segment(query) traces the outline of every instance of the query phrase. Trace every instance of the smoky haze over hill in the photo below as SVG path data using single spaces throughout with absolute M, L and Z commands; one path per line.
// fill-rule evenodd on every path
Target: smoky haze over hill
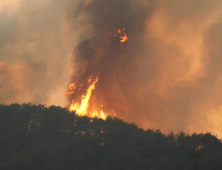
M 163 1 L 104 0 L 76 1 L 67 0 L 60 2 L 55 0 L 39 1 L 35 0 L 31 2 L 27 0 L 20 0 L 14 7 L 10 4 L 0 4 L 0 24 L 0 38 L 0 99 L 0 103 L 25 102 L 56 104 L 66 106 L 71 102 L 66 100 L 65 93 L 68 84 L 79 79 L 84 80 L 86 85 L 90 75 L 94 80 L 97 75 L 99 79 L 94 92 L 97 97 L 97 101 L 104 104 L 104 109 L 115 110 L 117 116 L 129 122 L 135 122 L 144 128 L 159 128 L 165 132 L 173 131 L 198 132 L 209 132 L 221 134 L 221 118 L 220 114 L 222 102 L 221 97 L 222 90 L 221 85 L 221 67 L 222 21 L 221 17 L 222 7 L 222 2 L 218 0 L 207 1 L 197 0 L 190 1 L 180 0 L 173 2 L 169 0 Z M 126 28 L 126 32 L 129 38 L 128 42 L 120 43 L 118 37 L 106 42 L 107 36 L 122 28 Z M 6 10 L 7 5 L 11 7 Z M 78 93 L 82 94 L 83 90 Z
M 112 115 L 113 111 L 118 117 L 124 118 L 129 116 L 130 109 L 129 104 L 135 99 L 132 93 L 132 89 L 137 90 L 139 87 L 134 77 L 138 74 L 138 69 L 137 61 L 139 61 L 145 56 L 137 54 L 139 51 L 143 51 L 144 39 L 144 35 L 146 27 L 146 21 L 151 14 L 153 8 L 152 4 L 147 4 L 146 7 L 136 6 L 133 1 L 116 1 L 99 0 L 97 1 L 92 1 L 86 4 L 84 2 L 80 3 L 77 10 L 70 16 L 79 20 L 80 24 L 84 29 L 83 34 L 84 39 L 78 44 L 74 52 L 74 67 L 76 70 L 72 79 L 75 83 L 76 89 L 74 94 L 70 96 L 70 103 L 74 98 L 74 101 L 81 101 L 82 94 L 86 93 L 90 83 L 89 78 L 94 81 L 98 76 L 98 81 L 95 85 L 95 88 L 92 92 L 89 103 L 95 107 L 102 105 L 105 112 Z M 125 32 L 130 39 L 124 42 L 120 42 L 121 38 Z

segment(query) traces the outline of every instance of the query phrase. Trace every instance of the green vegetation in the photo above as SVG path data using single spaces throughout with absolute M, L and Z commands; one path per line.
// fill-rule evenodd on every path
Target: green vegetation
M 126 123 L 119 119 L 108 117 L 106 121 L 99 119 L 92 119 L 85 117 L 77 117 L 74 113 L 70 114 L 66 109 L 60 107 L 52 106 L 48 108 L 43 105 L 37 105 L 25 104 L 21 105 L 15 104 L 10 105 L 0 105 L 0 169 L 9 170 L 105 170 L 199 170 L 217 170 L 222 169 L 222 142 L 209 133 L 205 134 L 194 134 L 190 136 L 183 133 L 164 135 L 158 130 L 144 130 L 139 128 L 134 124 Z

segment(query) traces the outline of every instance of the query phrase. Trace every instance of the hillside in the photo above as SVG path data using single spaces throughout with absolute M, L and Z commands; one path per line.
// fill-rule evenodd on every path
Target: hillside
M 197 134 L 187 135 L 184 133 L 164 135 L 158 130 L 154 130 L 150 129 L 146 130 L 140 129 L 137 125 L 127 123 L 117 118 L 109 117 L 105 120 L 99 119 L 93 119 L 86 117 L 77 117 L 74 112 L 70 113 L 64 108 L 53 106 L 47 107 L 43 105 L 39 105 L 25 104 L 21 105 L 17 104 L 0 105 L 0 169 L 9 170 L 47 170 L 51 169 L 56 170 L 141 170 L 149 169 L 154 170 L 199 170 L 211 170 L 222 169 L 222 144 L 220 140 L 209 133 L 205 134 Z

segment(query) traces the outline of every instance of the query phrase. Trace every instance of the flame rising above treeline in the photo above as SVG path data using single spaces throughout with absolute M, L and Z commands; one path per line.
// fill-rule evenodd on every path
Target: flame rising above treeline
M 145 25 L 144 18 L 150 13 L 151 9 L 147 8 L 145 13 L 141 13 L 139 12 L 135 15 L 133 7 L 130 1 L 118 1 L 100 0 L 94 1 L 84 1 L 80 3 L 77 11 L 75 17 L 80 18 L 81 22 L 86 22 L 84 36 L 76 48 L 74 54 L 75 70 L 70 87 L 66 93 L 68 94 L 71 105 L 69 107 L 69 111 L 76 111 L 77 114 L 81 116 L 87 116 L 105 119 L 108 115 L 120 117 L 125 114 L 125 108 L 128 107 L 125 101 L 125 97 L 121 90 L 127 82 L 130 84 L 131 78 L 133 76 L 135 64 L 135 60 L 137 57 L 135 53 L 139 48 L 140 44 L 142 44 L 143 39 L 142 35 L 144 31 Z M 130 50 L 130 46 L 132 46 L 133 50 Z M 138 41 L 136 43 L 132 41 Z
M 94 108 L 90 109 L 89 108 L 91 104 L 89 102 L 91 97 L 92 91 L 93 90 L 95 89 L 95 85 L 98 81 L 98 77 L 96 77 L 96 80 L 91 84 L 87 90 L 86 94 L 81 96 L 81 103 L 75 102 L 74 98 L 71 105 L 69 108 L 70 111 L 75 111 L 77 115 L 82 116 L 89 116 L 94 118 L 95 117 L 99 118 L 106 119 L 106 117 L 102 110 L 101 109 L 99 114 L 97 107 L 92 103 L 93 107 Z M 75 92 L 71 90 L 74 90 L 72 84 L 73 86 L 73 82 L 70 86 L 72 87 L 70 88 L 71 92 L 68 91 L 67 93 L 68 95 L 71 94 L 75 93 Z M 89 82 L 92 80 L 90 79 L 87 81 Z M 101 104 L 100 106 L 102 106 Z
M 71 83 L 74 83 L 75 91 L 68 90 L 70 104 L 70 110 L 76 110 L 77 114 L 81 115 L 96 116 L 101 117 L 109 115 L 114 115 L 128 121 L 134 121 L 144 128 L 159 128 L 167 133 L 172 129 L 178 131 L 186 129 L 188 132 L 197 131 L 208 131 L 204 124 L 207 123 L 209 129 L 214 129 L 209 125 L 221 119 L 214 119 L 212 115 L 217 115 L 212 101 L 222 104 L 216 96 L 217 92 L 210 89 L 215 89 L 216 81 L 219 81 L 219 77 L 214 75 L 217 71 L 210 64 L 216 56 L 210 50 L 217 49 L 220 54 L 220 50 L 216 46 L 218 42 L 212 41 L 213 34 L 211 33 L 213 29 L 219 30 L 220 21 L 219 17 L 222 4 L 215 0 L 213 4 L 196 0 L 196 4 L 189 2 L 176 1 L 173 6 L 170 1 L 156 1 L 110 0 L 93 0 L 89 1 L 81 1 L 76 11 L 71 13 L 71 20 L 78 21 L 82 30 L 79 43 L 74 51 L 74 73 L 72 77 Z M 199 11 L 191 10 L 190 6 L 199 5 Z M 209 96 L 215 96 L 215 100 L 209 101 Z M 219 22 L 219 26 L 211 27 L 212 24 Z M 215 42 L 215 46 L 211 43 L 212 48 L 209 46 L 210 42 Z M 83 107 L 87 108 L 87 112 L 82 110 Z M 185 10 L 181 10 L 180 6 Z
M 91 74 L 87 81 L 80 78 L 78 79 L 74 82 L 69 85 L 69 88 L 66 93 L 68 95 L 73 97 L 72 102 L 68 109 L 71 111 L 75 111 L 77 115 L 82 116 L 96 117 L 99 118 L 106 119 L 106 118 L 108 114 L 112 114 L 112 116 L 115 116 L 115 111 L 112 113 L 108 112 L 104 113 L 103 109 L 104 105 L 103 103 L 98 103 L 96 94 L 93 94 L 93 89 L 94 91 L 98 82 L 98 76 L 95 77 L 95 74 L 94 77 Z M 126 33 L 126 28 L 122 28 L 124 29 L 119 29 L 114 32 L 115 33 L 110 33 L 106 38 L 103 43 L 109 44 L 110 42 L 115 43 L 121 45 L 120 43 L 124 43 L 128 41 L 128 37 Z M 74 95 L 81 91 L 83 93 L 80 99 L 80 94 L 78 97 Z M 88 69 L 87 67 L 89 66 L 85 65 L 84 65 L 83 69 L 84 71 Z M 85 81 L 86 85 L 82 86 Z M 104 52 L 104 48 L 100 50 Z M 105 48 L 109 48 L 109 45 L 108 47 Z M 95 80 L 92 79 L 95 78 Z M 94 62 L 96 61 L 91 61 Z M 99 101 L 102 102 L 104 101 Z
M 191 133 L 209 132 L 222 134 L 222 89 L 221 85 L 222 81 L 221 73 L 222 63 L 221 57 L 222 31 L 222 0 L 194 0 L 190 1 L 182 0 L 92 0 L 10 0 L 0 2 L 0 103 L 45 103 L 49 105 L 74 106 L 75 111 L 82 112 L 82 107 L 88 110 L 84 113 L 97 117 L 104 115 L 116 116 L 130 122 L 134 122 L 144 129 L 155 128 L 167 133 L 171 131 L 183 131 Z M 90 88 L 94 84 L 94 88 Z

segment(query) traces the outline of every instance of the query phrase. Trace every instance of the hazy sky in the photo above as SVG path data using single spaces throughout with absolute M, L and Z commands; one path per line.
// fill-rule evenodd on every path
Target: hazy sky
M 144 128 L 159 128 L 164 132 L 176 131 L 195 132 L 204 132 L 209 131 L 215 133 L 222 134 L 222 29 L 222 0 L 216 0 L 139 0 L 117 0 L 130 5 L 126 9 L 126 15 L 119 18 L 127 20 L 129 35 L 129 41 L 125 48 L 127 52 L 123 56 L 130 54 L 134 55 L 132 60 L 121 61 L 124 65 L 118 80 L 114 83 L 124 85 L 124 88 L 118 88 L 117 100 L 123 103 L 124 114 L 118 116 L 130 122 L 135 122 Z M 105 21 L 99 14 L 100 8 L 95 6 L 99 13 L 90 11 L 81 13 L 83 6 L 93 4 L 93 0 L 17 0 L 0 0 L 0 102 L 5 104 L 31 102 L 36 104 L 41 103 L 60 105 L 65 107 L 68 103 L 65 94 L 68 85 L 76 74 L 75 63 L 73 59 L 76 55 L 74 48 L 86 38 L 92 37 L 91 32 L 95 23 Z M 113 9 L 121 9 L 119 5 L 112 9 L 111 16 L 117 14 Z M 109 5 L 109 0 L 104 0 L 104 5 Z M 80 7 L 78 2 L 84 2 Z M 124 81 L 119 79 L 125 76 Z M 113 71 L 107 75 L 113 75 Z M 98 26 L 95 30 L 102 28 Z M 139 29 L 140 25 L 144 28 Z
M 74 5 L 67 1 L 45 0 L 9 0 L 0 2 L 0 95 L 0 103 L 4 103 L 8 104 L 14 102 L 18 102 L 20 103 L 27 102 L 53 104 L 64 106 L 67 104 L 65 96 L 65 91 L 69 82 L 69 78 L 71 71 L 70 59 L 77 38 L 76 31 L 72 29 L 70 24 L 67 20 L 67 9 L 69 5 Z

